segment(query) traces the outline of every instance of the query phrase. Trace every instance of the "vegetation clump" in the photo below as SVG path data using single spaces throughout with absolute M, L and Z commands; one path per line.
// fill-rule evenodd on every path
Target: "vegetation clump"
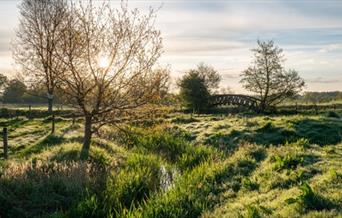
M 299 187 L 301 194 L 296 198 L 290 198 L 285 201 L 289 204 L 297 203 L 305 210 L 318 210 L 331 209 L 334 205 L 329 201 L 315 192 L 313 190 L 309 184 L 305 182 Z
M 303 156 L 293 155 L 288 154 L 284 156 L 280 156 L 278 155 L 274 156 L 274 168 L 275 170 L 292 169 L 296 169 L 298 165 L 299 165 L 303 164 L 304 160 Z
M 340 118 L 340 115 L 337 113 L 333 111 L 329 111 L 327 114 L 327 117 L 334 118 Z

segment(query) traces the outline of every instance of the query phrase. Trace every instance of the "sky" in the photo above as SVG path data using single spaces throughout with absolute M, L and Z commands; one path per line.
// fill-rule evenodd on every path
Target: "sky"
M 284 66 L 288 69 L 296 69 L 306 82 L 305 91 L 342 91 L 342 1 L 322 0 L 276 0 L 272 1 L 222 0 L 134 0 L 128 0 L 129 8 L 138 8 L 143 11 L 147 10 L 149 7 L 158 8 L 156 23 L 156 28 L 160 29 L 163 36 L 164 52 L 160 60 L 160 64 L 170 66 L 172 77 L 174 81 L 188 70 L 195 68 L 201 61 L 212 66 L 222 75 L 221 87 L 229 87 L 236 93 L 246 93 L 239 82 L 241 72 L 249 66 L 252 60 L 252 48 L 256 47 L 257 40 L 274 40 L 279 47 L 283 48 L 286 59 Z M 12 58 L 11 43 L 15 36 L 15 30 L 18 24 L 18 0 L 0 0 L 0 73 L 7 75 L 13 75 L 16 67 Z M 113 5 L 117 5 L 118 1 L 114 1 Z

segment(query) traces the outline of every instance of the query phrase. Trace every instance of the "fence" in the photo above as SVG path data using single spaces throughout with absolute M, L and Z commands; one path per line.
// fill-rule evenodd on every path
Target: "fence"
M 7 127 L 4 127 L 1 136 L 2 134 L 3 144 L 3 155 L 4 159 L 7 159 L 8 157 L 8 131 Z
M 306 111 L 314 111 L 317 115 L 319 111 L 329 111 L 333 110 L 333 111 L 342 109 L 342 104 L 335 104 L 319 105 L 315 104 L 309 105 L 296 104 L 294 105 L 282 105 L 277 107 L 277 110 L 282 111 L 291 111 L 295 112 Z

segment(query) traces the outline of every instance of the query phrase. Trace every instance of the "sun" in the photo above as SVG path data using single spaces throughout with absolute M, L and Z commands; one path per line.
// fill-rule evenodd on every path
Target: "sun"
M 107 68 L 109 66 L 110 62 L 108 57 L 104 55 L 101 55 L 100 57 L 99 55 L 98 62 L 99 67 L 103 68 Z

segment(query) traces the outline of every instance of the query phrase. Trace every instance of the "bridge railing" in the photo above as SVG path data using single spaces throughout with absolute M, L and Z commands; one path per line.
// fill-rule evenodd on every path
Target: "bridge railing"
M 210 105 L 211 104 L 212 106 L 229 105 L 233 105 L 242 106 L 250 108 L 256 109 L 258 104 L 258 99 L 254 98 L 255 97 L 245 95 L 237 94 L 226 94 L 224 95 L 216 95 L 212 96 Z

